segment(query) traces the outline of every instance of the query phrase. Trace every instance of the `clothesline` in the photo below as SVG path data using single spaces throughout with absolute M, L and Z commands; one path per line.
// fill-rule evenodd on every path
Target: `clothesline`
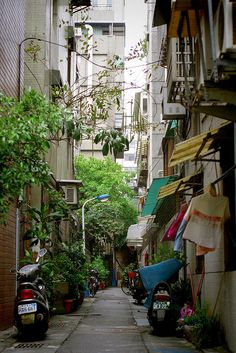
M 213 182 L 212 183 L 213 185 L 218 183 L 220 181 L 226 177 L 236 168 L 236 164 L 231 167 L 218 178 Z

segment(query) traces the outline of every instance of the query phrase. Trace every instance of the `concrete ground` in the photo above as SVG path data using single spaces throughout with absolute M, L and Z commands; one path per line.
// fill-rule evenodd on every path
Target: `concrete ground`
M 51 318 L 49 329 L 45 338 L 39 341 L 18 341 L 14 328 L 0 332 L 0 353 L 33 353 L 37 352 L 44 353 L 103 353 L 107 352 L 114 353 L 195 353 L 199 352 L 193 345 L 183 338 L 171 337 L 159 337 L 154 334 L 146 318 L 146 310 L 144 306 L 135 304 L 133 298 L 124 294 L 120 288 L 109 288 L 104 290 L 100 290 L 94 298 L 86 298 L 83 304 L 76 312 L 66 315 L 56 315 Z M 229 353 L 222 347 L 218 347 L 214 349 L 209 349 L 200 351 L 206 353 Z

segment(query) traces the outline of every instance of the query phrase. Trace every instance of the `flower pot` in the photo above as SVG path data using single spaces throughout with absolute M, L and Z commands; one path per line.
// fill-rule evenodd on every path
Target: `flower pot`
M 71 313 L 72 309 L 73 301 L 75 300 L 71 299 L 65 299 L 64 301 L 65 313 L 67 314 Z

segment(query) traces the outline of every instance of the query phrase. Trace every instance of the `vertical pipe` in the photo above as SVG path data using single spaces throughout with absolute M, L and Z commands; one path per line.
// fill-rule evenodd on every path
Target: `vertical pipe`
M 213 15 L 212 0 L 208 0 L 208 6 L 209 20 L 210 32 L 211 42 L 211 46 L 213 62 L 213 74 L 215 82 L 218 82 L 219 79 L 218 74 L 218 69 L 216 61 L 216 53 L 215 42 L 216 44 L 215 37 L 215 33 L 214 26 Z
M 16 221 L 15 232 L 16 236 L 15 239 L 15 265 L 17 271 L 19 269 L 20 251 L 20 204 L 19 199 L 17 203 L 16 214 Z M 15 291 L 16 293 L 17 291 L 17 272 L 16 274 Z
M 116 287 L 117 286 L 116 271 L 116 263 L 115 248 L 115 243 L 114 234 L 112 235 L 113 241 L 112 248 L 113 262 L 112 260 L 113 265 L 112 272 L 112 287 Z

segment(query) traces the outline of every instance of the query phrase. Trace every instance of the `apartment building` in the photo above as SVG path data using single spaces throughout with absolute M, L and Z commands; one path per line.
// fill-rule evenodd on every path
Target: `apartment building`
M 77 37 L 78 52 L 83 52 L 81 41 L 84 33 L 87 32 L 88 44 L 87 53 L 87 58 L 81 56 L 78 58 L 77 75 L 78 88 L 80 91 L 87 92 L 98 85 L 98 74 L 107 67 L 110 60 L 117 66 L 118 70 L 110 71 L 108 77 L 102 82 L 108 87 L 112 87 L 119 86 L 122 90 L 124 78 L 122 70 L 119 71 L 119 67 L 122 68 L 124 63 L 125 30 L 124 13 L 124 0 L 93 0 L 90 7 L 85 12 L 74 13 L 74 24 Z M 120 109 L 114 104 L 109 110 L 106 122 L 101 119 L 96 121 L 97 128 L 115 129 L 119 130 L 123 123 L 123 94 L 120 95 Z M 87 156 L 93 156 L 99 159 L 103 157 L 101 144 L 95 144 L 91 139 L 84 139 L 76 152 L 81 153 Z M 83 22 L 83 27 L 80 26 Z
M 230 207 L 230 222 L 223 219 L 222 232 L 217 246 L 199 253 L 199 247 L 202 242 L 193 235 L 191 242 L 187 239 L 183 240 L 182 247 L 174 250 L 184 253 L 189 264 L 183 273 L 186 278 L 192 278 L 196 289 L 202 282 L 201 291 L 197 293 L 201 302 L 209 304 L 211 313 L 219 318 L 225 334 L 227 345 L 232 352 L 236 350 L 235 330 L 236 326 L 235 283 L 236 268 L 235 263 L 235 120 L 236 113 L 235 72 L 235 2 L 226 0 L 190 2 L 192 1 L 171 0 L 166 2 L 156 1 L 152 26 L 158 30 L 157 40 L 162 42 L 161 29 L 165 27 L 166 39 L 161 51 L 161 61 L 166 68 L 166 77 L 162 100 L 162 114 L 167 123 L 166 131 L 162 141 L 163 157 L 163 174 L 165 184 L 154 190 L 153 216 L 157 228 L 153 236 L 145 239 L 150 243 L 155 241 L 157 245 L 161 242 L 173 215 L 177 214 L 183 204 L 188 203 L 190 212 L 196 200 L 208 198 L 208 205 L 213 209 L 220 198 L 225 200 Z M 208 196 L 210 186 L 214 191 L 214 195 Z M 173 239 L 168 244 L 174 248 L 175 244 Z
M 0 93 L 20 99 L 25 89 L 31 87 L 49 99 L 53 98 L 53 89 L 62 87 L 64 85 L 70 86 L 75 80 L 75 71 L 76 55 L 73 49 L 73 25 L 71 12 L 80 10 L 81 2 L 77 1 L 76 4 L 63 0 L 38 1 L 30 0 L 3 0 L 1 4 L 0 27 Z M 1 282 L 0 295 L 0 314 L 1 318 L 0 329 L 5 329 L 13 324 L 13 308 L 16 291 L 16 276 L 10 272 L 11 268 L 18 268 L 20 256 L 24 256 L 24 249 L 31 244 L 25 243 L 24 236 L 25 227 L 20 203 L 17 199 L 10 209 L 6 224 L 0 226 L 1 239 L 0 244 L 1 257 L 0 262 L 0 278 Z M 45 157 L 52 171 L 51 184 L 56 189 L 64 189 L 65 197 L 70 204 L 77 205 L 77 190 L 79 182 L 74 180 L 73 157 L 74 143 L 71 138 L 64 141 L 52 144 L 48 153 Z M 42 186 L 30 187 L 30 192 L 24 194 L 31 206 L 39 208 L 48 198 Z M 71 208 L 68 222 L 59 222 L 58 226 L 64 238 L 68 238 L 72 225 L 76 231 L 78 224 L 77 219 Z

